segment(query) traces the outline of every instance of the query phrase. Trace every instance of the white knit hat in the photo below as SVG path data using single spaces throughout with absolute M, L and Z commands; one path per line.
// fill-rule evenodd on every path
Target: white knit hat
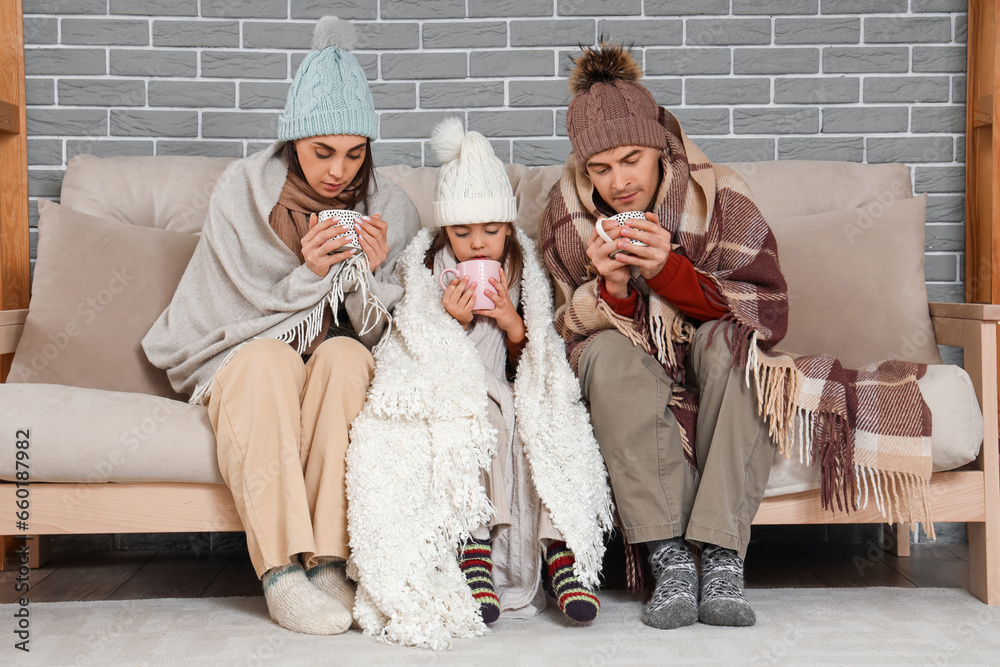
M 514 222 L 516 218 L 516 200 L 503 164 L 495 155 L 489 141 L 481 134 L 474 131 L 466 133 L 460 118 L 450 117 L 438 124 L 432 132 L 431 145 L 442 164 L 438 180 L 433 207 L 437 227 L 490 222 Z

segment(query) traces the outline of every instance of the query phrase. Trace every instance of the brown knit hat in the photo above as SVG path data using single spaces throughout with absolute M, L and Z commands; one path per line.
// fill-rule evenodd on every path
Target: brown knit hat
M 652 95 L 638 80 L 643 74 L 629 52 L 620 45 L 607 43 L 602 40 L 599 46 L 585 48 L 582 55 L 574 60 L 574 67 L 569 83 L 573 97 L 570 102 L 566 122 L 568 135 L 579 164 L 583 165 L 590 156 L 617 146 L 635 145 L 665 148 L 667 144 L 663 127 L 658 123 L 659 107 Z

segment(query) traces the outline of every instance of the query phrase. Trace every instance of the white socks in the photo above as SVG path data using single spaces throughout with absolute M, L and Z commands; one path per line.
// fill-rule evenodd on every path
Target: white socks
M 353 590 L 349 607 L 339 601 L 340 597 L 329 595 L 312 584 L 297 559 L 286 566 L 272 569 L 265 573 L 262 579 L 264 594 L 271 617 L 282 627 L 305 634 L 324 635 L 340 634 L 348 629 L 352 622 Z
M 340 602 L 348 611 L 353 610 L 355 598 L 355 585 L 349 581 L 346 575 L 344 561 L 336 559 L 319 565 L 307 571 L 306 575 L 311 584 L 324 593 Z

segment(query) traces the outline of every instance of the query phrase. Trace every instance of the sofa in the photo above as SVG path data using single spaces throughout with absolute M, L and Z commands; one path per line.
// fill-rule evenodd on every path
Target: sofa
M 0 514 L 0 535 L 218 531 L 242 529 L 216 463 L 214 436 L 204 407 L 192 405 L 171 389 L 164 373 L 146 361 L 139 341 L 168 302 L 196 244 L 215 181 L 231 160 L 195 157 L 97 157 L 80 154 L 69 161 L 58 203 L 39 201 L 38 248 L 30 309 L 0 312 L 0 354 L 15 353 L 0 394 L 0 503 L 15 508 L 18 474 L 31 476 L 28 527 L 18 526 L 14 510 Z M 926 195 L 913 196 L 909 169 L 904 165 L 782 161 L 730 164 L 745 177 L 777 239 L 781 264 L 789 286 L 789 331 L 780 348 L 794 352 L 834 354 L 850 369 L 891 357 L 931 364 L 919 384 L 933 417 L 932 505 L 935 520 L 969 523 L 971 592 L 989 604 L 1000 604 L 1000 482 L 997 458 L 996 330 L 1000 308 L 974 304 L 928 304 L 923 272 Z M 780 457 L 775 458 L 765 500 L 754 523 L 884 523 L 874 503 L 853 512 L 830 512 L 820 508 L 818 468 Z M 547 194 L 562 168 L 507 165 L 518 202 L 518 225 L 534 238 Z M 428 225 L 437 168 L 380 167 L 378 178 L 396 181 L 409 195 Z M 965 368 L 943 363 L 938 344 L 963 346 Z M 909 539 L 899 539 L 899 552 L 905 554 Z M 19 464 L 18 449 L 30 452 Z

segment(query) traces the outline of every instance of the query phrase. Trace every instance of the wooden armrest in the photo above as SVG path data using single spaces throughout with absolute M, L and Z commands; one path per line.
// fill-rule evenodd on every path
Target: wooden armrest
M 28 311 L 27 309 L 12 310 L 0 311 L 0 354 L 6 354 L 13 353 L 22 334 Z
M 1000 322 L 1000 305 L 993 304 L 932 302 L 928 305 L 932 319 L 939 317 L 955 319 L 987 321 Z

